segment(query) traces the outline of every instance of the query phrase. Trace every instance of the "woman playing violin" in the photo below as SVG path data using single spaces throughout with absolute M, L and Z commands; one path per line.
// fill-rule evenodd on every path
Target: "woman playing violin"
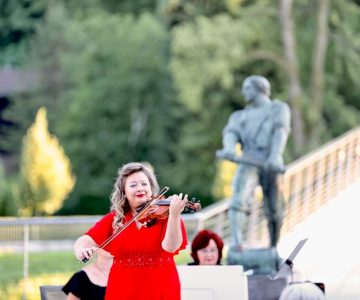
M 178 194 L 170 197 L 168 218 L 159 218 L 149 226 L 144 226 L 138 219 L 133 222 L 103 248 L 114 256 L 114 261 L 110 271 L 105 300 L 125 299 L 148 300 L 156 299 L 171 300 L 179 300 L 181 291 L 179 278 L 173 257 L 188 244 L 184 224 L 180 216 L 187 203 L 187 195 Z M 158 193 L 159 189 L 155 174 L 143 163 L 129 163 L 120 168 L 118 174 L 111 197 L 111 211 L 100 220 L 75 242 L 74 248 L 75 256 L 80 260 L 89 259 L 103 242 L 107 240 L 115 231 L 120 229 L 138 214 L 138 208 L 150 200 Z

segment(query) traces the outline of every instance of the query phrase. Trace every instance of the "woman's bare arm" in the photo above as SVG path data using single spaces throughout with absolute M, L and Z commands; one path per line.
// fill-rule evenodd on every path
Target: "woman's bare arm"
M 180 215 L 184 208 L 187 202 L 187 195 L 183 196 L 182 194 L 179 195 L 173 195 L 170 203 L 168 220 L 167 227 L 164 238 L 162 242 L 162 248 L 166 251 L 172 253 L 176 251 L 180 246 L 183 240 L 181 228 L 181 222 Z
M 97 250 L 98 246 L 92 238 L 88 235 L 82 235 L 82 236 L 78 238 L 75 242 L 74 247 L 74 253 L 76 258 L 81 261 L 85 258 L 90 259 L 92 256 Z

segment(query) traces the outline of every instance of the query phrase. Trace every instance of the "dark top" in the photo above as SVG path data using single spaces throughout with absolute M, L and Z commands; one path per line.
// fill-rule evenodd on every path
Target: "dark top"
M 66 283 L 62 289 L 64 293 L 69 294 L 70 292 L 77 297 L 81 299 L 88 300 L 104 300 L 106 287 L 99 286 L 92 283 L 89 279 L 86 273 L 82 270 L 73 275 L 67 283 Z

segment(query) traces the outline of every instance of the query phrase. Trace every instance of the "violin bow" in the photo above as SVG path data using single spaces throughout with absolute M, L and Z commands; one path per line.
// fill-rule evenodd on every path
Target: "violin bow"
M 117 230 L 107 239 L 98 247 L 101 248 L 101 249 L 108 245 L 111 241 L 115 238 L 130 225 L 139 218 L 141 214 L 145 212 L 147 208 L 148 208 L 164 195 L 169 189 L 170 188 L 165 186 L 155 198 L 146 206 L 139 212 L 134 216 L 123 226 Z
M 122 232 L 140 217 L 147 209 L 164 195 L 170 188 L 166 186 L 162 188 L 158 195 L 147 204 L 149 205 L 144 206 L 142 210 L 141 210 L 134 216 L 125 224 L 120 228 L 118 229 L 111 235 L 102 243 L 101 243 L 97 249 L 102 249 L 105 247 L 112 241 Z M 90 259 L 86 258 L 85 258 L 80 261 L 84 263 L 85 263 Z

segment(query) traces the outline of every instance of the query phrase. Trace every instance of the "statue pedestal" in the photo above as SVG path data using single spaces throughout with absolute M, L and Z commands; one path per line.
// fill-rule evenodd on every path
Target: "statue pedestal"
M 266 275 L 252 275 L 248 277 L 248 286 L 249 300 L 278 300 L 281 294 L 282 290 L 286 287 L 288 283 L 286 278 L 271 279 Z
M 252 271 L 252 274 L 257 275 L 267 275 L 274 276 L 278 270 L 279 264 L 281 260 L 277 252 L 276 248 L 264 248 L 244 249 L 240 251 L 235 247 L 230 247 L 227 256 L 227 265 L 242 265 L 245 271 Z

